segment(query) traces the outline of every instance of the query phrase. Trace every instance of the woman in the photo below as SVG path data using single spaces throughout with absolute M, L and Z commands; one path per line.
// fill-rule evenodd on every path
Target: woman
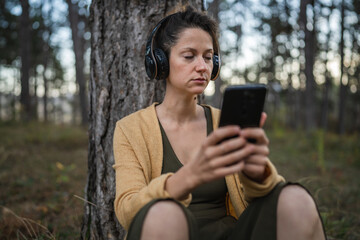
M 153 78 L 166 78 L 166 92 L 163 100 L 124 118 L 117 123 L 114 135 L 114 149 L 116 177 L 116 187 L 115 212 L 121 224 L 128 232 L 127 239 L 325 239 L 323 228 L 315 203 L 307 191 L 298 185 L 286 184 L 268 158 L 268 140 L 262 127 L 244 129 L 234 126 L 229 126 L 218 128 L 219 110 L 211 107 L 197 104 L 197 96 L 203 93 L 210 80 L 214 80 L 218 74 L 218 67 L 217 57 L 219 50 L 217 39 L 217 25 L 211 18 L 189 7 L 183 11 L 169 16 L 161 21 L 154 29 L 147 44 L 146 60 L 147 74 Z M 261 127 L 265 123 L 266 114 L 262 114 Z M 255 144 L 248 142 L 248 138 L 257 139 Z M 225 141 L 221 140 L 232 136 L 238 136 Z

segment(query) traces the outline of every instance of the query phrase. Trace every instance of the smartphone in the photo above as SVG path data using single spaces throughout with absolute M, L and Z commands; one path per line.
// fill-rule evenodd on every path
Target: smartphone
M 261 115 L 263 111 L 266 97 L 267 89 L 266 85 L 262 84 L 247 84 L 243 85 L 234 85 L 228 86 L 225 90 L 222 105 L 221 113 L 220 118 L 219 127 L 229 125 L 238 125 L 242 128 L 253 127 L 259 127 L 260 123 Z M 248 139 L 251 143 L 255 139 Z

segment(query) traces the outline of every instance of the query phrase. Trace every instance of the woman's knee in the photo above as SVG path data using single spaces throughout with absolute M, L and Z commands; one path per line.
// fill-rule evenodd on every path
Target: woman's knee
M 282 227 L 293 230 L 297 229 L 298 231 L 306 236 L 322 235 L 322 225 L 320 217 L 315 203 L 311 195 L 303 188 L 299 186 L 295 185 L 290 185 L 283 188 L 279 196 L 277 213 L 278 217 L 278 230 L 283 230 Z M 313 239 L 311 236 L 307 239 Z
M 287 211 L 292 211 L 290 210 L 296 211 L 296 210 L 308 212 L 307 211 L 313 212 L 314 210 L 317 215 L 317 211 L 315 203 L 312 197 L 305 189 L 300 186 L 296 185 L 290 185 L 283 188 L 279 196 L 278 207 L 280 210 L 283 209 Z
M 188 239 L 188 225 L 185 214 L 183 210 L 180 205 L 173 201 L 169 200 L 165 200 L 156 202 L 149 210 L 144 220 L 142 232 L 142 239 Z
M 162 200 L 164 201 L 159 201 L 154 204 L 149 210 L 146 217 L 153 218 L 159 218 L 164 219 L 169 218 L 169 220 L 174 219 L 182 219 L 186 221 L 185 215 L 180 205 L 173 201 L 169 200 Z

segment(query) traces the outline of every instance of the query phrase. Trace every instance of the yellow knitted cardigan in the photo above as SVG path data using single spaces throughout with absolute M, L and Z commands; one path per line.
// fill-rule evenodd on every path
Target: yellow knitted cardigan
M 133 218 L 140 209 L 151 200 L 156 199 L 172 198 L 165 189 L 165 181 L 174 173 L 161 174 L 163 159 L 163 149 L 161 133 L 154 103 L 150 106 L 137 112 L 125 117 L 117 122 L 114 134 L 113 145 L 115 163 L 113 167 L 116 173 L 116 194 L 114 205 L 116 216 L 121 224 L 127 231 Z M 237 218 L 246 207 L 249 201 L 254 198 L 263 196 L 270 192 L 277 183 L 284 180 L 277 172 L 274 166 L 269 162 L 267 166 L 268 177 L 260 184 L 251 180 L 241 173 L 227 176 L 225 177 L 228 190 L 227 205 L 228 213 Z M 211 107 L 213 122 L 213 128 L 217 129 L 220 111 Z M 180 202 L 186 206 L 190 205 L 192 197 L 190 193 L 185 200 Z

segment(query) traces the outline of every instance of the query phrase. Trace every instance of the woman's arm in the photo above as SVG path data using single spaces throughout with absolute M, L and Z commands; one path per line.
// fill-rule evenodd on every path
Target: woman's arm
M 263 196 L 270 192 L 277 183 L 284 179 L 277 174 L 276 169 L 271 163 L 268 157 L 269 151 L 269 141 L 262 127 L 266 120 L 266 114 L 263 113 L 261 119 L 259 128 L 251 128 L 241 129 L 236 126 L 229 126 L 216 129 L 205 141 L 195 156 L 182 168 L 176 173 L 167 179 L 165 187 L 169 194 L 176 199 L 180 200 L 189 194 L 193 189 L 202 184 L 232 174 L 239 173 L 241 181 L 243 182 L 245 192 L 247 199 Z M 238 136 L 235 138 L 221 142 L 221 140 L 231 136 Z M 255 139 L 257 143 L 251 143 L 246 140 L 250 138 Z
M 151 164 L 150 159 L 139 159 L 140 153 L 134 150 L 134 146 L 130 143 L 123 131 L 119 123 L 118 122 L 115 129 L 113 143 L 115 163 L 114 166 L 116 177 L 116 195 L 114 203 L 115 212 L 120 223 L 125 229 L 128 229 L 133 218 L 140 209 L 151 200 L 161 198 L 169 198 L 171 197 L 165 189 L 166 180 L 172 175 L 172 173 L 164 174 L 152 179 L 151 172 Z M 182 202 L 185 206 L 189 204 L 191 200 L 191 195 L 185 197 Z
M 186 196 L 195 188 L 203 184 L 226 176 L 231 174 L 238 173 L 243 167 L 242 159 L 244 159 L 250 154 L 251 148 L 245 148 L 247 140 L 240 136 L 240 128 L 237 126 L 227 126 L 216 130 L 206 138 L 206 139 L 194 156 L 180 169 L 175 174 L 168 178 L 165 187 L 167 192 L 174 198 L 180 200 Z M 231 137 L 233 136 L 239 136 L 226 141 L 220 142 L 225 138 Z

